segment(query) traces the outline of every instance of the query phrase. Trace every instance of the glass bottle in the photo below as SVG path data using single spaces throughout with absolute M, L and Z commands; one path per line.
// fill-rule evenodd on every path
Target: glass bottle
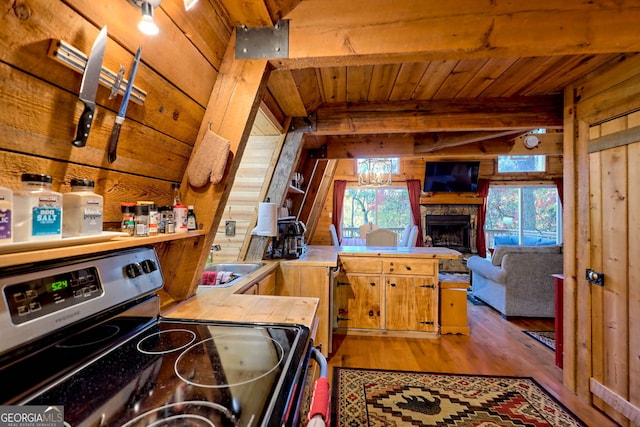
M 189 205 L 188 207 L 187 218 L 187 229 L 188 231 L 197 230 L 197 221 L 193 205 Z

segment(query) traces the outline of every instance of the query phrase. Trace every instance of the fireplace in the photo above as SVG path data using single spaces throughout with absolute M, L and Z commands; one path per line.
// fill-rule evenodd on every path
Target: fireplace
M 445 247 L 465 253 L 471 252 L 470 237 L 470 215 L 426 215 L 425 219 L 426 231 L 426 235 L 431 237 L 433 247 Z

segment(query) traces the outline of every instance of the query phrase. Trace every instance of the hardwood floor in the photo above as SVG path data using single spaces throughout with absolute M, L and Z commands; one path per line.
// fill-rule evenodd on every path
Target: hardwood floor
M 437 339 L 417 339 L 347 335 L 334 335 L 333 352 L 329 358 L 329 376 L 334 366 L 449 373 L 498 375 L 532 377 L 570 410 L 590 426 L 606 427 L 618 425 L 566 389 L 562 383 L 562 370 L 555 365 L 554 352 L 521 331 L 526 330 L 553 330 L 553 320 L 541 319 L 526 319 L 506 320 L 488 306 L 479 306 L 468 303 L 468 313 L 471 332 L 470 336 L 456 335 L 444 335 Z

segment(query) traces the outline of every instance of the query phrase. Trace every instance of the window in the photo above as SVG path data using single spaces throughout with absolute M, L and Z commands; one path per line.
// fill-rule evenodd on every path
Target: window
M 410 204 L 407 187 L 368 187 L 354 186 L 346 188 L 344 199 L 342 229 L 344 238 L 359 238 L 359 226 L 369 223 L 375 224 L 382 228 L 387 228 L 398 232 L 400 238 L 405 226 L 411 222 Z
M 360 172 L 367 168 L 369 161 L 376 162 L 374 161 L 387 162 L 391 165 L 391 174 L 400 174 L 399 166 L 400 162 L 399 163 L 399 158 L 369 158 L 371 159 L 365 158 L 360 158 L 356 160 L 356 171 Z
M 503 244 L 525 245 L 558 244 L 562 243 L 562 223 L 561 206 L 555 186 L 492 186 L 489 191 L 487 215 L 485 223 L 485 230 L 487 245 L 490 248 Z
M 498 156 L 498 172 L 501 173 L 535 172 L 544 172 L 546 168 L 546 156 L 542 155 L 514 155 L 512 156 Z

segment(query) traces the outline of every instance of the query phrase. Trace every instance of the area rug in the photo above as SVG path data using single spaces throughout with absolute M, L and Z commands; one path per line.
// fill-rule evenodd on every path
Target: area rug
M 331 427 L 386 426 L 537 426 L 586 426 L 580 420 L 549 394 L 531 378 L 410 372 L 333 367 Z
M 555 331 L 532 331 L 524 330 L 523 332 L 541 343 L 547 347 L 555 351 Z

